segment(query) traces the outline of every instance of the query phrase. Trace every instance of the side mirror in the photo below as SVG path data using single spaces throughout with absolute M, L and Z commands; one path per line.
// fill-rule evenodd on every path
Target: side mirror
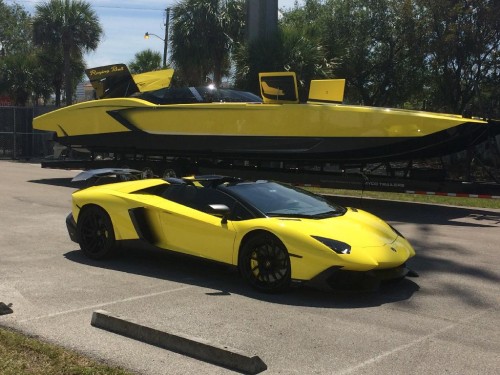
M 218 216 L 222 217 L 222 224 L 223 224 L 227 223 L 227 219 L 231 211 L 229 207 L 223 204 L 211 204 L 210 206 L 209 204 L 209 209 L 208 213 Z

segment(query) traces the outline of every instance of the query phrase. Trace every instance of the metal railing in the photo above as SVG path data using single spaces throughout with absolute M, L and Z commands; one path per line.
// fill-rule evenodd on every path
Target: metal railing
M 42 157 L 46 156 L 52 153 L 50 142 L 50 134 L 33 129 L 32 122 L 34 117 L 50 111 L 54 109 L 54 107 L 45 106 L 41 107 L 26 107 L 0 106 L 0 159 L 28 159 Z

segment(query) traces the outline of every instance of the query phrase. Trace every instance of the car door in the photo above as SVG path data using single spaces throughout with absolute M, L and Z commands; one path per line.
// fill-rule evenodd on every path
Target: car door
M 223 193 L 211 188 L 198 187 L 191 185 L 176 185 L 167 199 L 178 203 L 163 209 L 160 213 L 160 219 L 164 237 L 162 245 L 169 249 L 226 263 L 232 263 L 233 246 L 236 235 L 232 222 L 207 213 L 209 204 L 231 204 L 232 198 Z

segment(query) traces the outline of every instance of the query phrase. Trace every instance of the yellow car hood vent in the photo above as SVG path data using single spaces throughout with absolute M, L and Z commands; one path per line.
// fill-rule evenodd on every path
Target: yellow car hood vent
M 328 238 L 347 243 L 352 246 L 363 247 L 381 246 L 393 243 L 398 236 L 391 227 L 382 220 L 375 216 L 367 212 L 360 210 L 355 211 L 349 210 L 343 216 L 323 219 L 303 219 L 279 218 L 280 222 L 290 228 L 302 232 L 306 232 L 313 236 L 318 236 Z

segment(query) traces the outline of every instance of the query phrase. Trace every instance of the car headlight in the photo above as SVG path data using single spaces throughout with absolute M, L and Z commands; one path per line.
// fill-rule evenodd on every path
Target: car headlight
M 338 254 L 350 254 L 351 248 L 349 244 L 339 241 L 328 238 L 317 236 L 310 236 L 312 237 L 318 241 L 322 243 L 331 249 Z

